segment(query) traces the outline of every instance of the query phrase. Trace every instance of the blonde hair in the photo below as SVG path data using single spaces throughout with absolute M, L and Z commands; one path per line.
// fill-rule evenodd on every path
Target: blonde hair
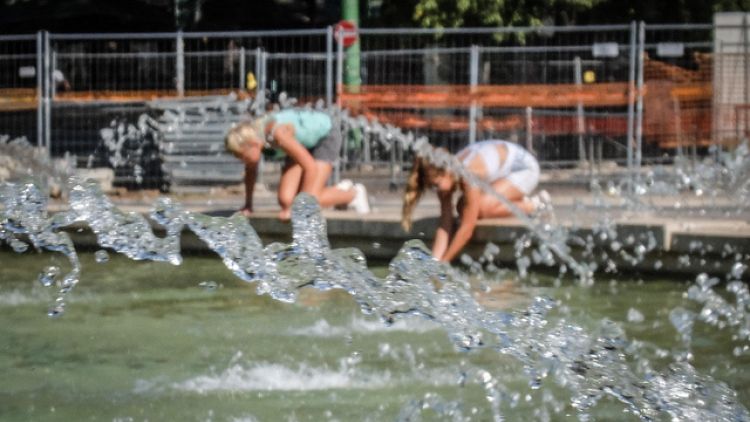
M 414 160 L 412 168 L 406 184 L 405 191 L 403 197 L 402 216 L 401 225 L 406 232 L 410 231 L 412 226 L 412 215 L 415 208 L 422 195 L 427 187 L 428 180 L 428 171 L 434 171 L 441 175 L 445 174 L 447 170 L 441 167 L 434 165 L 424 158 L 416 156 Z M 456 179 L 455 174 L 452 178 Z
M 225 138 L 225 145 L 226 149 L 234 154 L 239 154 L 247 143 L 257 139 L 257 142 L 264 143 L 265 135 L 264 137 L 266 119 L 263 116 L 250 122 L 245 122 L 234 125 L 228 132 Z

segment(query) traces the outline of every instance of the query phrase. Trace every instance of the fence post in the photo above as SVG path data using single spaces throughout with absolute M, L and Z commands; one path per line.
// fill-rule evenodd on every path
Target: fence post
M 397 142 L 393 142 L 390 146 L 389 169 L 390 177 L 389 190 L 394 191 L 398 189 L 398 184 L 397 180 L 398 176 L 397 159 L 397 153 L 396 149 L 398 144 Z
M 333 64 L 334 60 L 333 47 L 333 28 L 328 25 L 326 32 L 326 83 L 326 105 L 330 108 L 333 104 L 333 88 L 334 84 L 333 79 Z
M 262 91 L 264 83 L 264 76 L 262 73 L 262 51 L 259 46 L 255 51 L 255 73 L 257 81 L 256 82 L 256 89 L 255 87 L 256 95 L 256 100 L 260 99 L 260 94 Z
M 644 61 L 645 39 L 645 29 L 646 25 L 644 21 L 641 20 L 638 35 L 638 63 L 637 86 L 636 121 L 635 131 L 636 141 L 635 167 L 636 173 L 636 178 L 640 179 L 642 152 L 643 98 L 644 74 Z
M 337 100 L 340 104 L 343 87 L 344 56 L 343 49 L 343 36 L 340 32 L 339 35 L 337 45 L 337 61 L 336 78 L 336 82 Z
M 43 145 L 46 149 L 47 156 L 51 155 L 51 93 L 52 71 L 50 68 L 50 54 L 51 48 L 49 34 L 47 31 L 43 31 L 43 84 L 44 106 L 44 140 Z
M 634 114 L 635 90 L 636 56 L 636 25 L 635 21 L 631 21 L 630 30 L 630 48 L 628 90 L 628 107 L 626 148 L 627 162 L 628 182 L 631 189 L 633 185 L 633 157 L 634 135 L 634 127 L 635 121 Z
M 578 134 L 578 147 L 579 163 L 582 165 L 586 160 L 586 154 L 584 142 L 585 123 L 584 118 L 584 108 L 581 100 L 577 100 L 576 115 L 576 130 Z M 580 89 L 582 85 L 582 66 L 580 57 L 576 56 L 574 59 L 574 80 L 577 89 Z M 593 157 L 589 157 L 589 159 L 593 159 Z
M 744 113 L 744 132 L 743 136 L 747 136 L 750 131 L 750 122 L 748 118 L 748 108 L 750 105 L 750 87 L 748 84 L 748 74 L 750 71 L 750 40 L 748 36 L 748 32 L 750 29 L 748 25 L 748 19 L 750 13 L 745 13 L 743 17 L 743 24 L 742 28 L 743 36 L 742 38 L 743 42 L 743 65 L 744 70 L 743 75 L 743 86 L 744 96 L 743 101 L 745 106 Z M 737 142 L 742 142 L 739 138 Z
M 470 52 L 470 67 L 469 71 L 470 79 L 470 92 L 472 96 L 476 93 L 476 89 L 478 84 L 479 64 L 479 46 L 472 44 Z M 472 99 L 469 120 L 469 143 L 472 143 L 476 142 L 477 134 L 477 124 L 478 106 L 476 101 Z
M 672 103 L 673 109 L 675 130 L 675 134 L 677 141 L 676 155 L 681 158 L 683 157 L 683 153 L 682 138 L 683 136 L 681 128 L 682 124 L 681 117 L 681 110 L 680 101 L 678 97 L 673 97 Z
M 341 94 L 343 93 L 344 65 L 344 61 L 343 34 L 339 33 L 337 45 L 337 57 L 336 81 L 337 103 L 341 107 Z M 342 145 L 340 153 L 340 158 L 334 167 L 333 176 L 333 182 L 338 183 L 341 178 L 341 171 L 342 161 L 345 161 L 347 157 L 348 131 L 348 127 L 347 130 L 341 133 L 342 139 Z
M 177 31 L 176 36 L 176 80 L 176 89 L 178 97 L 184 97 L 184 42 L 183 35 L 182 31 Z
M 724 71 L 723 67 L 724 57 L 723 59 L 724 51 L 723 41 L 714 36 L 714 60 L 712 81 L 712 87 L 713 91 L 712 102 L 713 113 L 712 118 L 712 144 L 715 146 L 713 156 L 714 159 L 718 159 L 721 150 L 723 150 L 723 136 L 719 129 L 722 112 L 722 101 L 723 93 L 721 88 L 720 81 L 723 76 Z M 718 24 L 714 23 L 713 33 L 716 34 Z
M 269 90 L 268 86 L 269 82 L 268 73 L 268 59 L 269 53 L 264 50 L 261 53 L 261 71 L 263 76 L 262 79 L 262 84 L 261 86 L 264 91 Z M 272 79 L 272 88 L 276 88 L 278 87 L 274 84 Z M 264 104 L 265 106 L 265 101 Z
M 36 34 L 36 76 L 37 112 L 37 147 L 42 147 L 44 142 L 44 94 L 43 63 L 44 45 L 43 43 L 44 31 L 38 31 Z
M 242 92 L 247 88 L 246 61 L 246 51 L 244 46 L 240 47 L 239 70 L 239 88 Z
M 366 165 L 371 163 L 371 145 L 370 138 L 372 137 L 365 132 L 363 134 L 363 161 Z
M 526 131 L 525 138 L 526 148 L 530 153 L 534 154 L 533 145 L 533 124 L 532 107 L 527 106 L 525 110 L 526 124 Z
M 58 71 L 57 60 L 57 56 L 55 51 L 50 51 L 50 63 L 51 63 L 50 67 L 52 71 L 51 77 L 50 90 L 50 98 L 53 102 L 56 97 L 57 91 L 57 82 L 55 73 Z

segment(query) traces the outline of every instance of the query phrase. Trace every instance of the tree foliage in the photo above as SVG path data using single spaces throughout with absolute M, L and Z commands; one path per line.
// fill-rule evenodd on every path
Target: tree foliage
M 717 12 L 750 11 L 750 0 L 650 0 L 646 2 L 638 0 L 609 0 L 593 7 L 583 23 L 608 23 L 627 22 L 633 20 L 642 20 L 648 23 L 710 23 L 713 19 L 713 14 Z
M 414 21 L 422 27 L 439 28 L 478 26 L 531 26 L 544 24 L 563 23 L 580 13 L 588 10 L 604 0 L 419 0 L 414 9 L 413 16 Z
M 388 26 L 417 26 L 429 28 L 521 26 L 622 23 L 643 20 L 649 23 L 710 23 L 715 12 L 736 11 L 750 11 L 750 0 L 543 0 L 383 0 L 381 11 L 381 21 L 372 24 Z

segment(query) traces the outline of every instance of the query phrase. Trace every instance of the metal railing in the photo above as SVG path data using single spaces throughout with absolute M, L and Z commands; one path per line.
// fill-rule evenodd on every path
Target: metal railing
M 79 165 L 109 165 L 100 130 L 127 121 L 134 124 L 144 112 L 156 121 L 164 111 L 153 104 L 189 98 L 215 98 L 232 94 L 240 101 L 273 87 L 304 103 L 317 101 L 344 106 L 412 131 L 454 151 L 477 139 L 504 138 L 520 142 L 535 153 L 544 167 L 575 166 L 592 176 L 606 160 L 636 174 L 641 165 L 671 160 L 679 154 L 697 158 L 711 147 L 730 146 L 746 136 L 750 122 L 748 28 L 747 14 L 705 25 L 607 25 L 571 27 L 453 29 L 360 29 L 354 58 L 331 27 L 315 30 L 129 34 L 55 34 L 42 31 L 35 35 L 0 36 L 0 133 L 28 138 L 57 156 L 69 153 L 79 158 Z M 396 170 L 409 161 L 408 151 L 385 149 L 368 133 L 349 131 L 342 153 L 342 166 L 386 165 Z M 142 154 L 137 142 L 131 146 L 141 159 L 157 160 L 159 165 L 134 161 L 122 173 L 138 171 L 140 177 L 125 184 L 136 187 L 164 186 L 164 169 L 207 156 L 205 168 L 225 160 L 221 147 L 182 159 L 163 154 Z M 204 136 L 206 144 L 221 142 L 219 131 Z M 401 176 L 393 170 L 393 183 Z

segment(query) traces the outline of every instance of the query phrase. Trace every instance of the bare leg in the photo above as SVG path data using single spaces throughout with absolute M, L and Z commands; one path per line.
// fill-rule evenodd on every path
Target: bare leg
M 525 195 L 506 179 L 501 179 L 493 183 L 493 187 L 496 192 L 502 195 L 525 213 L 531 213 L 534 209 L 533 203 L 525 199 Z M 483 193 L 480 200 L 480 211 L 479 218 L 501 218 L 513 215 L 508 207 L 492 195 Z
M 284 221 L 290 220 L 291 215 L 291 207 L 295 196 L 296 196 L 300 189 L 303 172 L 302 167 L 298 164 L 288 164 L 283 168 L 278 191 L 278 200 L 281 210 L 279 214 L 279 218 Z
M 318 198 L 321 207 L 328 207 L 348 204 L 353 200 L 356 193 L 354 189 L 347 190 L 343 190 L 336 187 L 326 187 L 325 185 L 331 173 L 333 168 L 331 164 L 323 161 L 316 161 L 317 169 L 315 189 L 320 193 Z

